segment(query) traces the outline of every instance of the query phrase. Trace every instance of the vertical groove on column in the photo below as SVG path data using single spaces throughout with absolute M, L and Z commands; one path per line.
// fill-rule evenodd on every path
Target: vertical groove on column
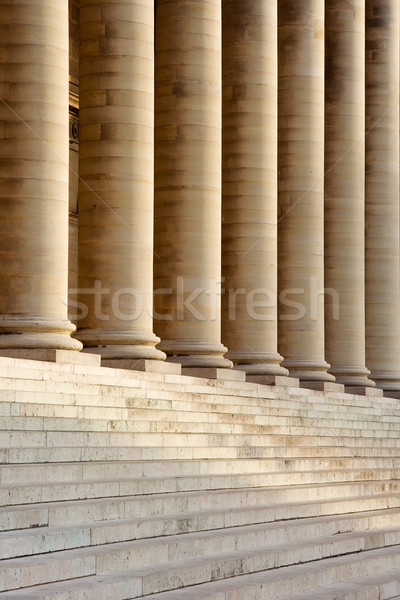
M 400 337 L 399 284 L 399 74 L 399 0 L 366 0 L 366 7 L 366 342 L 367 366 L 378 387 L 390 391 L 400 391 Z
M 291 374 L 303 380 L 316 381 L 331 381 L 335 378 L 326 372 L 329 366 L 324 359 L 324 239 L 323 235 L 324 217 L 323 181 L 324 177 L 324 3 L 319 0 L 280 0 L 278 18 L 279 56 L 279 152 L 278 159 L 279 181 L 279 221 L 278 230 L 280 307 L 279 324 L 279 351 L 285 358 L 283 364 Z
M 108 359 L 139 358 L 162 359 L 166 356 L 154 347 L 159 340 L 152 332 L 153 248 L 154 55 L 154 0 L 137 0 L 129 2 L 81 0 L 80 19 L 80 150 L 79 165 L 80 173 L 79 202 L 79 275 L 80 301 L 87 309 L 87 315 L 78 322 L 78 335 L 86 347 Z
M 365 0 L 327 0 L 326 5 L 325 158 L 325 285 L 327 289 L 325 309 L 326 357 L 338 382 L 351 386 L 374 386 L 373 382 L 367 378 L 369 372 L 365 367 L 365 296 L 364 239 L 365 143 L 364 138 L 365 114 Z
M 222 302 L 222 340 L 229 349 L 227 357 L 248 373 L 278 375 L 286 374 L 287 370 L 279 366 L 282 357 L 277 353 L 277 4 L 276 0 L 223 0 L 223 227 L 222 260 L 225 292 Z
M 221 5 L 219 0 L 158 0 L 156 16 L 156 132 L 155 165 L 155 285 L 156 332 L 163 339 L 160 347 L 174 360 L 191 367 L 230 367 L 231 363 L 222 356 L 226 350 L 220 342 L 221 213 Z
M 0 89 L 0 150 L 1 154 L 0 167 L 1 184 L 0 189 L 0 349 L 63 349 L 80 350 L 81 344 L 69 337 L 75 328 L 67 317 L 68 237 L 68 4 L 62 0 L 48 0 L 45 7 L 40 0 L 28 2 L 15 0 L 0 4 L 0 51 L 2 58 Z

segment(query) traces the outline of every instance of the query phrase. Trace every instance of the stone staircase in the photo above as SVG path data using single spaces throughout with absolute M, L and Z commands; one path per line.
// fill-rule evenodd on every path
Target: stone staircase
M 126 600 L 144 597 L 148 600 L 339 600 L 400 600 L 400 406 L 398 400 L 311 391 L 297 388 L 277 388 L 233 381 L 223 381 L 86 366 L 44 363 L 2 358 L 0 362 L 0 600 Z

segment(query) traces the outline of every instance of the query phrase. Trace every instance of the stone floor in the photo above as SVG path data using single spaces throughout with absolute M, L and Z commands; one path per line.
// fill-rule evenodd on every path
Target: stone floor
M 236 381 L 219 381 L 184 376 L 0 358 L 0 600 L 126 600 L 145 597 L 149 600 L 338 600 L 400 600 L 400 406 L 398 400 L 268 386 Z

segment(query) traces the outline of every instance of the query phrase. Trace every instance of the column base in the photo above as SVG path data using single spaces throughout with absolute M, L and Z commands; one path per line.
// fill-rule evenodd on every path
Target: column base
M 177 363 L 172 363 L 160 360 L 138 359 L 113 359 L 101 358 L 101 366 L 106 367 L 152 373 L 180 375 L 181 373 L 181 365 Z
M 82 351 L 101 355 L 102 360 L 130 360 L 143 359 L 161 361 L 165 360 L 166 355 L 155 347 L 160 341 L 158 337 L 151 333 L 138 332 L 113 330 L 96 330 L 82 329 L 77 332 L 77 337 L 85 345 Z
M 375 388 L 375 382 L 368 378 L 370 372 L 367 368 L 359 367 L 331 366 L 330 371 L 334 376 L 337 383 L 341 383 L 347 386 L 365 388 Z
M 5 315 L 0 321 L 0 350 L 4 351 L 21 350 L 64 350 L 79 351 L 83 348 L 81 342 L 71 337 L 71 335 L 75 330 L 75 326 L 68 320 L 55 320 L 45 319 L 41 317 L 15 317 L 11 315 Z
M 372 371 L 370 377 L 375 383 L 376 388 L 383 390 L 383 395 L 387 397 L 400 398 L 400 374 L 394 372 Z
M 286 387 L 299 388 L 300 382 L 298 378 L 287 376 L 264 375 L 260 375 L 246 374 L 246 381 L 253 383 L 258 383 L 258 384 L 274 386 L 281 387 Z
M 231 361 L 222 356 L 228 351 L 223 345 L 217 342 L 176 341 L 164 340 L 158 346 L 162 351 L 166 353 L 168 362 L 173 362 L 180 363 L 183 368 L 203 368 L 226 369 L 231 369 L 233 365 Z
M 182 367 L 182 375 L 185 375 L 193 377 L 198 377 L 210 379 L 214 379 L 244 382 L 246 381 L 246 374 L 242 371 L 236 371 L 235 369 L 217 368 L 200 368 Z
M 73 350 L 41 349 L 0 349 L 0 357 L 4 357 L 20 359 L 41 361 L 48 362 L 52 362 L 60 364 L 67 364 L 87 366 L 100 366 L 100 356 L 95 354 L 91 354 L 80 352 Z
M 285 359 L 281 366 L 288 369 L 290 376 L 297 378 L 302 382 L 310 381 L 311 382 L 335 382 L 335 376 L 327 372 L 331 365 L 324 361 L 300 361 L 289 359 Z
M 288 375 L 288 370 L 280 365 L 284 358 L 277 353 L 262 353 L 254 352 L 246 354 L 242 352 L 228 351 L 226 358 L 232 361 L 235 369 L 245 371 L 247 375 L 284 376 Z
M 383 391 L 379 388 L 374 387 L 356 386 L 345 386 L 345 392 L 357 395 L 360 395 L 368 397 L 383 397 Z
M 310 380 L 300 381 L 300 387 L 312 390 L 326 392 L 330 392 L 343 393 L 345 390 L 345 386 L 342 384 L 329 381 L 322 381 L 318 380 L 314 381 Z

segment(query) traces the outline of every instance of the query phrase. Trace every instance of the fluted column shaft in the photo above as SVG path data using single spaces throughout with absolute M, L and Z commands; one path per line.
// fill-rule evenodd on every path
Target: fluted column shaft
M 229 349 L 228 358 L 249 373 L 278 375 L 288 372 L 278 365 L 282 359 L 277 352 L 277 4 L 276 0 L 223 0 L 223 188 L 222 269 L 225 291 L 222 302 L 222 340 Z
M 327 0 L 326 5 L 325 151 L 325 287 L 332 291 L 326 294 L 325 320 L 326 328 L 326 358 L 337 381 L 350 386 L 374 386 L 373 382 L 367 378 L 369 372 L 365 367 L 365 328 L 364 239 L 365 143 L 364 139 L 365 115 L 365 0 Z
M 0 86 L 0 177 L 0 349 L 24 350 L 53 349 L 80 350 L 81 344 L 69 336 L 75 328 L 67 319 L 68 231 L 68 5 L 62 0 L 15 1 L 0 4 L 0 51 L 2 64 Z
M 221 8 L 219 0 L 158 0 L 156 16 L 156 137 L 155 160 L 155 282 L 156 333 L 163 339 L 160 347 L 173 359 L 192 367 L 224 367 L 232 364 L 222 357 L 225 349 L 220 342 L 221 217 Z
M 391 391 L 400 391 L 399 239 L 399 67 L 399 0 L 366 0 L 366 7 L 366 340 L 367 366 L 378 387 Z
M 81 0 L 80 15 L 80 97 L 79 276 L 80 300 L 85 312 L 78 324 L 78 335 L 86 347 L 108 359 L 139 358 L 161 359 L 165 356 L 154 347 L 159 340 L 152 332 L 153 248 L 153 144 L 154 60 L 154 0 L 134 0 L 128 3 L 116 0 L 99 0 L 96 4 L 89 0 Z
M 328 381 L 335 379 L 327 371 L 329 366 L 324 359 L 324 235 L 324 200 L 323 191 L 324 169 L 324 3 L 319 0 L 280 0 L 279 6 L 279 155 L 278 159 L 279 181 L 279 221 L 278 232 L 280 309 L 279 334 L 279 351 L 285 359 L 282 365 L 288 368 L 291 374 L 303 380 Z

